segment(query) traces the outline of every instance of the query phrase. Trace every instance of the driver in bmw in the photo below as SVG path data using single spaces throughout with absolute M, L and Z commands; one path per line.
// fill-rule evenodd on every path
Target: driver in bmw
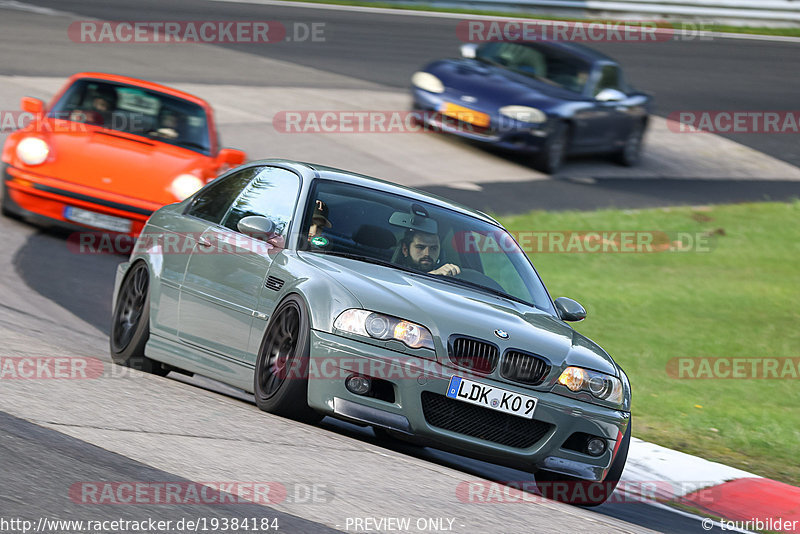
M 408 229 L 401 243 L 401 250 L 402 256 L 400 260 L 401 265 L 413 268 L 431 274 L 450 276 L 455 276 L 461 273 L 461 269 L 457 265 L 449 263 L 436 267 L 441 250 L 440 239 L 437 234 Z

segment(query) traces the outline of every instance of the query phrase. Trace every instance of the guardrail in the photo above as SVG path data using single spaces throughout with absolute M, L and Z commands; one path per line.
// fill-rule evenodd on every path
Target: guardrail
M 796 26 L 800 25 L 800 0 L 607 0 L 397 0 L 398 3 L 412 4 L 417 3 L 438 5 L 452 7 L 472 7 L 482 9 L 497 9 L 519 11 L 532 11 L 551 14 L 566 13 L 578 14 L 583 16 L 609 15 L 619 18 L 678 19 L 698 19 L 744 25 Z

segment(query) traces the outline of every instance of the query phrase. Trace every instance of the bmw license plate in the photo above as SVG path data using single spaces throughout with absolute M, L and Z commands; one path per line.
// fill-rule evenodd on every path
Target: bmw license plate
M 532 419 L 537 400 L 536 398 L 473 381 L 452 375 L 448 388 L 446 396 L 450 398 L 526 418 Z
M 69 220 L 84 225 L 124 233 L 130 232 L 131 226 L 131 221 L 127 219 L 119 217 L 111 216 L 67 205 L 64 209 L 64 217 Z

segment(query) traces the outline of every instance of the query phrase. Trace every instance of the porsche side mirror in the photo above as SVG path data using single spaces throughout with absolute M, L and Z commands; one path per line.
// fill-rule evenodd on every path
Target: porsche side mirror
M 595 99 L 600 102 L 617 102 L 625 100 L 628 96 L 624 93 L 618 90 L 610 88 L 607 88 L 602 90 L 596 95 Z
M 276 235 L 275 228 L 275 224 L 267 217 L 253 215 L 242 218 L 238 223 L 237 226 L 238 231 L 248 236 L 266 241 Z
M 217 156 L 216 160 L 219 165 L 228 164 L 231 168 L 240 165 L 246 161 L 246 153 L 240 150 L 226 148 L 220 150 Z
M 466 43 L 461 45 L 460 50 L 462 57 L 472 59 L 476 58 L 477 52 L 477 45 L 473 43 Z
M 44 104 L 42 100 L 36 98 L 30 97 L 23 97 L 21 100 L 21 107 L 22 111 L 37 115 L 41 114 L 44 110 Z
M 587 314 L 586 310 L 576 301 L 566 297 L 558 297 L 554 302 L 556 308 L 562 320 L 572 322 L 577 322 L 586 318 Z

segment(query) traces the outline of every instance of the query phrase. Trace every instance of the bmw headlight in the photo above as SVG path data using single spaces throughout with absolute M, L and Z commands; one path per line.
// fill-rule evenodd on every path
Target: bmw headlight
M 504 116 L 521 122 L 538 124 L 546 121 L 547 117 L 544 112 L 536 108 L 526 106 L 514 105 L 506 106 L 499 109 L 499 113 Z
M 418 71 L 412 75 L 411 81 L 414 86 L 426 91 L 434 93 L 440 93 L 444 92 L 444 85 L 437 77 L 432 74 L 426 72 Z
M 36 137 L 26 137 L 17 144 L 16 151 L 17 157 L 23 162 L 28 165 L 38 165 L 43 163 L 47 158 L 49 154 L 49 146 L 43 139 Z
M 618 407 L 629 408 L 625 406 L 625 390 L 621 381 L 616 377 L 602 373 L 578 367 L 570 366 L 565 369 L 559 377 L 557 383 L 574 393 L 578 393 L 585 392 L 590 394 L 593 398 Z
M 431 333 L 426 327 L 409 321 L 367 310 L 359 309 L 350 309 L 341 313 L 334 322 L 334 328 L 340 331 L 380 340 L 397 340 L 412 348 L 424 348 L 435 350 Z
M 173 180 L 169 188 L 172 194 L 180 201 L 182 201 L 192 195 L 204 185 L 204 182 L 199 178 L 191 174 L 181 174 Z

